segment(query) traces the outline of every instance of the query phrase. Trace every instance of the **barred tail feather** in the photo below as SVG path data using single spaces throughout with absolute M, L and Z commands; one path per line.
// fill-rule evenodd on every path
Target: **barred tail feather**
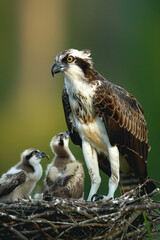
M 139 179 L 135 174 L 134 172 L 131 172 L 130 175 L 127 175 L 121 172 L 120 173 L 120 188 L 121 194 L 123 194 L 135 188 L 140 184 L 142 184 L 144 183 L 141 183 Z M 151 181 L 147 181 L 144 185 L 143 193 L 148 194 L 155 190 L 156 189 L 156 185 Z M 149 179 L 148 177 L 146 180 Z
M 120 173 L 120 188 L 121 194 L 123 194 L 135 188 L 140 184 L 140 180 L 138 178 L 134 173 L 135 172 L 130 173 L 130 175 L 127 175 L 121 172 Z

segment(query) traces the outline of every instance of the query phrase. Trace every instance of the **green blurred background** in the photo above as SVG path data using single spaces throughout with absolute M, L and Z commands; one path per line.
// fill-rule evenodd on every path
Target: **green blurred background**
M 149 130 L 149 140 L 152 148 L 149 154 L 149 176 L 160 181 L 160 162 L 159 158 L 160 152 L 159 142 L 160 96 L 160 1 L 139 0 L 131 1 L 123 0 L 119 1 L 105 0 L 83 0 L 79 1 L 71 0 L 42 0 L 44 1 L 34 0 L 23 1 L 17 0 L 0 0 L 0 7 L 0 117 L 0 159 L 1 163 L 0 174 L 6 171 L 13 165 L 19 161 L 21 152 L 27 148 L 34 147 L 46 152 L 52 159 L 53 155 L 49 147 L 49 142 L 54 135 L 62 131 L 66 130 L 66 126 L 61 101 L 61 94 L 63 86 L 63 76 L 59 74 L 53 79 L 50 72 L 55 57 L 60 51 L 70 48 L 76 48 L 80 50 L 85 48 L 90 49 L 93 57 L 95 69 L 103 75 L 109 80 L 125 88 L 136 97 L 143 107 Z M 85 198 L 88 194 L 90 184 L 81 149 L 70 143 L 70 146 L 77 159 L 79 159 L 85 168 L 86 177 L 85 186 Z M 107 194 L 108 185 L 106 176 L 101 173 L 103 179 L 99 192 L 103 194 Z M 45 171 L 48 160 L 43 160 L 42 164 Z M 37 191 L 41 188 L 43 177 L 37 187 Z

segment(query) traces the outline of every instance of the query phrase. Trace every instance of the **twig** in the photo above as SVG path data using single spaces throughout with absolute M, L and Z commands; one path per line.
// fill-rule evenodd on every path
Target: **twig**
M 7 228 L 13 233 L 21 239 L 24 240 L 28 240 L 28 238 L 26 238 L 23 234 L 18 231 L 13 227 L 8 224 L 4 223 L 3 222 L 3 226 Z
M 110 239 L 115 240 L 132 239 L 136 236 L 137 239 L 144 239 L 147 235 L 147 229 L 144 223 L 138 224 L 139 216 L 144 211 L 145 211 L 151 230 L 152 237 L 160 236 L 160 233 L 157 229 L 160 224 L 160 202 L 156 202 L 150 198 L 160 193 L 157 189 L 149 195 L 142 196 L 139 194 L 144 185 L 141 185 L 120 197 L 115 199 L 111 199 L 107 201 L 91 202 L 72 199 L 61 199 L 53 198 L 52 202 L 29 200 L 23 200 L 15 202 L 0 202 L 0 239 L 14 239 L 12 240 L 23 239 L 38 240 L 42 239 L 46 240 L 61 239 L 68 239 L 72 240 L 85 239 L 92 239 L 96 240 L 101 239 Z M 138 225 L 134 225 L 135 219 Z M 10 231 L 6 231 L 9 227 Z

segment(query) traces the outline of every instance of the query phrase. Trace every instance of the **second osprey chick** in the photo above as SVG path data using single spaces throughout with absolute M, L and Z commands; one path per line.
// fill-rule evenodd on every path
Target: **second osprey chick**
M 44 152 L 40 152 L 40 151 L 36 149 L 31 148 L 26 150 L 21 154 L 21 161 L 10 169 L 7 173 L 3 174 L 1 178 L 0 179 L 0 201 L 16 201 L 20 199 L 26 198 L 32 191 L 42 175 L 42 168 L 40 162 L 42 158 L 48 157 Z
M 75 198 L 79 199 L 83 197 L 84 185 L 84 171 L 81 163 L 77 162 L 75 158 L 71 152 L 68 146 L 69 142 L 69 133 L 67 132 L 62 132 L 53 137 L 53 138 L 50 143 L 50 146 L 55 156 L 51 164 L 48 165 L 44 182 L 44 199 L 47 200 L 51 200 L 53 196 L 54 197 Z

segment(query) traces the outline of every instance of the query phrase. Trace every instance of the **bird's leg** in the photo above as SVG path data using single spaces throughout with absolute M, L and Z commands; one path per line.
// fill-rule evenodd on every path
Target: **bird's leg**
M 114 196 L 114 194 L 118 186 L 119 182 L 119 152 L 117 146 L 110 146 L 108 149 L 110 165 L 111 169 L 111 176 L 109 180 L 109 189 L 107 197 L 106 197 L 107 199 L 115 197 Z
M 97 154 L 94 148 L 92 148 L 90 144 L 88 142 L 84 141 L 82 141 L 82 147 L 85 160 L 89 173 L 91 180 L 91 187 L 90 192 L 88 197 L 88 201 L 90 201 L 93 194 L 95 194 L 97 191 L 101 182 L 101 179 L 99 173 L 99 168 L 98 163 Z
M 111 176 L 109 180 L 109 188 L 108 195 L 106 196 L 99 194 L 94 194 L 91 199 L 94 201 L 103 200 L 107 200 L 114 197 L 114 194 L 118 186 L 119 182 L 119 152 L 117 146 L 111 146 L 111 144 L 108 148 L 108 151 L 111 171 Z

